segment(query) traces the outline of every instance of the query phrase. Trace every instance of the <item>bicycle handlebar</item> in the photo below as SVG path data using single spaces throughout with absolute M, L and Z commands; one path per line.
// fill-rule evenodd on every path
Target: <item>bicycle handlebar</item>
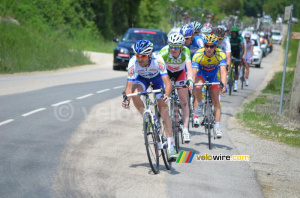
M 207 85 L 205 86 L 215 85 L 219 85 L 223 86 L 223 83 L 221 82 L 211 82 L 213 83 L 207 82 L 203 82 L 205 83 L 196 83 L 193 85 L 197 86 L 201 85 L 199 86 Z

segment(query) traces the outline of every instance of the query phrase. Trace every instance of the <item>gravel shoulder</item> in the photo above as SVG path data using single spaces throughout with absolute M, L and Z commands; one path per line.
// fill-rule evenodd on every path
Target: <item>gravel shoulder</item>
M 257 174 L 257 178 L 263 190 L 265 197 L 299 197 L 300 193 L 299 185 L 300 183 L 300 166 L 299 168 L 300 161 L 300 149 L 289 146 L 285 144 L 264 139 L 250 132 L 251 129 L 245 127 L 242 122 L 234 116 L 228 119 L 228 129 L 230 132 L 228 135 L 230 140 L 240 153 L 247 153 L 250 157 L 249 165 Z M 276 63 L 269 72 L 264 80 L 254 93 L 249 96 L 243 103 L 244 104 L 253 101 L 261 92 L 265 88 L 276 72 L 283 70 L 284 56 L 284 51 L 281 46 L 281 51 L 280 55 L 277 59 Z M 241 110 L 242 106 L 238 109 Z

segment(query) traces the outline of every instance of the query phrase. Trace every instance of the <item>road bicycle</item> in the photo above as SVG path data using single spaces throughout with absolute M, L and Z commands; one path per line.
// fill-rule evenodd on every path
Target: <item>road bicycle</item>
M 214 128 L 215 121 L 214 118 L 214 112 L 213 105 L 209 89 L 211 85 L 219 85 L 223 86 L 224 85 L 220 82 L 214 82 L 210 83 L 207 75 L 206 80 L 204 83 L 196 83 L 195 86 L 206 86 L 205 92 L 205 96 L 203 106 L 203 120 L 201 124 L 201 126 L 204 126 L 205 130 L 205 132 L 208 136 L 208 141 L 210 151 L 212 149 L 212 145 L 211 141 L 212 135 L 216 140 L 216 134 Z
M 169 158 L 167 149 L 168 147 L 167 143 L 167 139 L 162 119 L 158 110 L 157 101 L 155 94 L 160 92 L 164 94 L 164 91 L 161 87 L 161 89 L 139 92 L 126 95 L 123 91 L 123 101 L 125 102 L 127 99 L 127 97 L 141 95 L 145 96 L 144 101 L 143 122 L 143 128 L 144 138 L 147 155 L 149 162 L 151 168 L 154 174 L 159 173 L 159 157 L 162 156 L 166 169 L 169 170 L 171 169 L 171 162 Z M 149 93 L 154 95 L 153 101 L 150 100 Z M 149 105 L 154 106 L 154 114 Z M 159 149 L 162 152 L 159 155 Z

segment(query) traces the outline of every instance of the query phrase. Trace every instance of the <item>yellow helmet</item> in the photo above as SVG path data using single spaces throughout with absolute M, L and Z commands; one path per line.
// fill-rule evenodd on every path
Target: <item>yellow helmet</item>
M 219 41 L 217 36 L 216 36 L 212 34 L 207 34 L 209 35 L 206 35 L 204 40 L 204 44 L 210 44 L 217 45 Z

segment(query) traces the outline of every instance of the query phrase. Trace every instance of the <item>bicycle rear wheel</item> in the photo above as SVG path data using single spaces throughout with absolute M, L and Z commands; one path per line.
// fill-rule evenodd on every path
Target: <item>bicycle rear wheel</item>
M 245 63 L 243 63 L 242 66 L 242 71 L 241 84 L 241 89 L 243 89 L 244 83 L 244 77 L 245 67 Z
M 157 174 L 159 171 L 159 153 L 157 145 L 157 133 L 151 118 L 150 114 L 147 113 L 144 117 L 143 123 L 144 131 L 144 136 L 146 149 L 149 162 L 151 168 L 154 174 Z

